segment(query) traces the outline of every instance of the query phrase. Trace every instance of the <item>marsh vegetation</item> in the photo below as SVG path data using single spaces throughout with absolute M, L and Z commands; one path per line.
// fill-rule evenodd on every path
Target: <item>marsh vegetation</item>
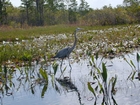
M 54 60 L 52 58 L 58 50 L 73 44 L 73 35 L 72 33 L 76 26 L 64 26 L 62 25 L 58 27 L 57 26 L 33 28 L 24 30 L 25 29 L 9 29 L 8 31 L 3 29 L 0 34 L 1 38 L 0 51 L 0 97 L 2 105 L 20 104 L 23 102 L 27 102 L 35 104 L 74 104 L 78 105 L 95 104 L 93 105 L 100 104 L 115 105 L 125 104 L 130 105 L 135 104 L 139 104 L 139 95 L 136 93 L 139 92 L 138 86 L 139 88 L 139 65 L 140 57 L 139 53 L 140 43 L 140 25 L 134 25 L 99 27 L 82 27 L 85 29 L 77 34 L 78 40 L 77 45 L 70 57 L 72 69 L 71 80 L 69 74 L 69 69 L 70 71 L 67 58 L 64 62 L 62 67 L 64 78 L 59 78 L 61 74 L 59 66 L 60 66 L 59 60 Z M 13 35 L 10 37 L 5 35 Z M 124 103 L 125 99 L 128 103 Z M 18 33 L 23 34 L 19 35 Z M 38 102 L 35 100 L 39 100 Z

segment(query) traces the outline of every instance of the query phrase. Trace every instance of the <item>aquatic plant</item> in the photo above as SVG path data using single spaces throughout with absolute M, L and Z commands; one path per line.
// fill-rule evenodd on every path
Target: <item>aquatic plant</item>
M 36 69 L 35 66 L 32 67 L 28 66 L 27 66 L 22 68 L 21 67 L 15 72 L 20 72 L 20 74 L 17 79 L 16 83 L 18 87 L 17 88 L 16 90 L 18 91 L 21 87 L 23 87 L 25 91 L 31 91 L 32 94 L 35 94 L 35 88 L 39 86 L 40 86 L 42 90 L 41 91 L 41 97 L 43 98 L 45 94 L 46 90 L 47 92 L 48 84 L 48 73 L 46 72 L 47 71 L 41 68 L 39 68 L 39 71 L 34 70 Z
M 54 71 L 54 75 L 55 75 L 58 69 L 59 64 L 55 62 L 53 62 L 52 67 Z
M 103 96 L 102 104 L 111 105 L 111 101 L 110 100 L 112 99 L 114 105 L 117 105 L 117 102 L 115 100 L 113 95 L 114 95 L 116 91 L 115 87 L 117 80 L 117 76 L 113 77 L 110 78 L 112 79 L 108 79 L 108 75 L 106 65 L 105 67 L 105 63 L 102 62 L 102 69 L 100 69 L 100 66 L 99 68 L 95 62 L 94 57 L 95 56 L 91 56 L 90 66 L 91 65 L 93 67 L 92 70 L 93 68 L 92 72 L 94 73 L 90 73 L 93 78 L 94 83 L 94 87 L 92 86 L 92 82 L 88 82 L 88 88 L 93 94 L 95 98 L 95 100 L 94 105 L 96 105 L 97 98 L 97 94 L 99 93 L 101 94 L 102 92 Z M 96 61 L 98 59 L 97 55 L 96 57 Z M 97 85 L 96 83 L 97 81 Z
M 137 77 L 140 81 L 140 70 L 139 66 L 140 56 L 137 52 L 136 59 L 137 57 L 137 61 L 138 73 L 138 77 Z
M 139 74 L 140 72 L 139 63 L 140 59 L 140 55 L 137 53 L 136 57 L 137 61 L 138 71 Z
M 128 77 L 127 80 L 129 80 L 133 81 L 136 73 L 136 67 L 132 60 L 128 61 L 125 57 L 124 60 L 128 63 L 132 70 L 132 71 Z
M 13 77 L 15 70 L 7 67 L 7 65 L 2 66 L 1 64 L 0 67 L 0 104 L 3 105 L 3 99 L 5 95 L 8 96 L 12 96 L 13 94 L 13 88 L 15 88 L 15 84 L 12 79 L 13 79 Z
M 41 93 L 41 97 L 44 97 L 46 91 L 48 87 L 48 75 L 46 71 L 41 68 L 40 69 L 39 71 L 42 78 L 40 78 L 42 81 L 44 85 Z M 42 84 L 42 83 L 41 82 L 41 84 Z
M 136 57 L 137 65 L 137 69 L 136 71 L 136 66 L 131 59 L 130 62 L 126 59 L 124 58 L 127 63 L 129 64 L 132 69 L 132 71 L 128 77 L 128 79 L 133 80 L 134 80 L 134 76 L 135 78 L 140 80 L 140 71 L 139 66 L 140 56 L 137 52 Z M 136 72 L 138 72 L 138 76 L 136 78 L 135 76 Z
M 44 81 L 45 81 L 46 84 L 48 84 L 48 75 L 46 71 L 41 68 L 40 67 L 39 73 L 41 74 L 42 78 L 40 78 Z

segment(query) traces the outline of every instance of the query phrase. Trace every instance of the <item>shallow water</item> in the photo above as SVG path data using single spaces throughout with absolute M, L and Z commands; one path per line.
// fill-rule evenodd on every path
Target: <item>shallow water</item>
M 1 104 L 4 105 L 32 105 L 30 104 L 39 105 L 90 105 L 94 104 L 95 100 L 95 98 L 93 94 L 88 90 L 87 83 L 90 82 L 94 82 L 90 74 L 91 69 L 92 69 L 89 65 L 89 59 L 81 60 L 77 62 L 71 59 L 72 72 L 71 73 L 71 83 L 73 87 L 68 86 L 63 84 L 63 85 L 55 79 L 50 75 L 49 76 L 49 80 L 47 89 L 43 97 L 41 95 L 44 85 L 45 86 L 44 84 L 39 85 L 37 84 L 33 89 L 33 91 L 31 91 L 31 84 L 34 82 L 32 78 L 28 78 L 30 79 L 26 81 L 25 77 L 20 79 L 22 80 L 18 80 L 20 74 L 18 70 L 15 71 L 14 77 L 12 80 L 16 86 L 11 88 L 12 95 L 8 96 L 4 94 L 4 96 L 3 97 L 1 93 Z M 103 63 L 104 61 L 108 70 L 108 79 L 117 75 L 117 80 L 116 87 L 117 91 L 114 97 L 118 105 L 140 105 L 140 93 L 139 95 L 140 89 L 140 85 L 139 80 L 135 79 L 132 81 L 127 79 L 131 72 L 132 72 L 132 68 L 130 66 L 124 59 L 125 57 L 128 61 L 132 60 L 135 65 L 137 71 L 137 67 L 136 52 L 135 53 L 126 55 L 123 57 L 116 58 L 112 59 L 103 59 Z M 69 76 L 70 66 L 69 68 L 68 59 L 63 62 L 62 68 L 63 70 L 66 66 L 66 69 L 63 76 L 68 77 Z M 40 66 L 42 65 L 36 65 L 32 67 L 31 66 L 30 71 L 34 71 L 34 73 L 29 72 L 28 74 L 34 76 L 36 76 L 39 71 Z M 101 105 L 103 95 L 98 93 L 97 101 L 97 105 Z M 49 66 L 44 66 L 44 70 L 45 68 L 49 75 L 53 72 L 51 65 Z M 60 70 L 58 70 L 55 76 L 55 78 L 59 78 L 61 74 Z M 101 59 L 96 60 L 97 65 L 100 64 Z M 137 72 L 135 76 L 136 78 L 137 74 Z M 22 68 L 23 70 L 26 68 Z M 94 86 L 94 84 L 91 85 Z

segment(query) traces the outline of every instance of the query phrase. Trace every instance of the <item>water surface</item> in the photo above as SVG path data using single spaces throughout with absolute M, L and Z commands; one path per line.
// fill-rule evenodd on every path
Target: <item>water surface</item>
M 91 70 L 93 70 L 89 63 L 89 59 L 87 59 L 81 60 L 77 62 L 72 59 L 71 60 L 72 71 L 71 76 L 71 86 L 62 84 L 55 78 L 59 78 L 61 74 L 60 70 L 58 70 L 54 78 L 52 75 L 53 71 L 52 65 L 47 66 L 43 66 L 43 69 L 45 69 L 49 75 L 48 74 L 49 80 L 47 87 L 45 91 L 44 96 L 41 96 L 44 86 L 47 86 L 44 84 L 36 84 L 32 90 L 31 88 L 31 84 L 34 83 L 36 77 L 39 72 L 39 70 L 41 66 L 40 64 L 32 66 L 33 67 L 28 68 L 28 81 L 26 75 L 22 75 L 21 77 L 18 68 L 15 72 L 12 80 L 15 86 L 11 87 L 10 92 L 12 92 L 12 95 L 8 95 L 8 97 L 4 92 L 4 95 L 1 94 L 1 105 L 32 105 L 30 104 L 39 105 L 90 105 L 94 104 L 95 100 L 95 98 L 93 94 L 88 90 L 87 83 L 90 82 L 95 82 L 90 74 Z M 117 76 L 116 90 L 117 90 L 115 95 L 114 96 L 115 99 L 118 104 L 119 105 L 140 105 L 140 93 L 139 95 L 140 89 L 140 84 L 138 79 L 134 79 L 133 81 L 127 79 L 130 74 L 133 70 L 130 66 L 124 59 L 125 57 L 129 62 L 131 59 L 136 67 L 135 71 L 137 68 L 136 52 L 134 53 L 125 55 L 124 57 L 119 57 L 112 59 L 103 59 L 102 63 L 103 61 L 104 63 L 105 61 L 108 72 L 108 80 L 109 78 Z M 63 63 L 62 68 L 63 70 L 66 66 L 66 69 L 64 73 L 64 77 L 69 77 L 69 73 L 70 69 L 67 58 Z M 101 105 L 103 95 L 99 93 L 97 95 L 97 105 Z M 96 62 L 99 67 L 100 69 L 101 67 L 101 59 L 98 59 Z M 27 69 L 24 67 L 19 69 L 22 70 Z M 93 86 L 97 84 L 96 83 L 91 85 Z M 137 72 L 135 76 L 136 78 L 137 74 Z M 56 62 L 60 63 L 59 61 Z

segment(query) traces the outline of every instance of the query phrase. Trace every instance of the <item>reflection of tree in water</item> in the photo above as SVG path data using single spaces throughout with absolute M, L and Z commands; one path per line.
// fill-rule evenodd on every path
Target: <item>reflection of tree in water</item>
M 73 83 L 69 77 L 64 77 L 63 79 L 57 78 L 56 79 L 57 82 L 68 92 L 76 92 L 78 96 L 79 104 L 82 105 L 81 101 L 81 97 L 80 93 L 78 89 Z M 57 91 L 60 92 L 58 87 L 55 83 L 56 88 L 57 86 Z

